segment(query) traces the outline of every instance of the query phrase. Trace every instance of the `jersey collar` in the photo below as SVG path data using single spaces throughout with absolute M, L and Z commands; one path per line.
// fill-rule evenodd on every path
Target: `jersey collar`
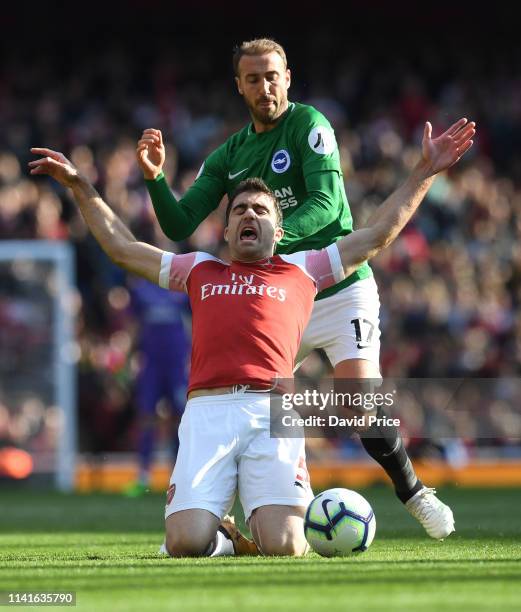
M 275 255 L 271 255 L 273 256 L 268 257 L 258 260 L 250 262 L 244 262 L 236 260 L 231 260 L 231 265 L 242 266 L 248 266 L 264 268 L 269 267 L 275 265 Z

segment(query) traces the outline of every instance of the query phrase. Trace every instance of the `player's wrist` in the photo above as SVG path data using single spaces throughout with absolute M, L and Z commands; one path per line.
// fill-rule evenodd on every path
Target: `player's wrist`
M 83 188 L 88 184 L 88 180 L 84 176 L 80 174 L 76 168 L 72 168 L 69 173 L 67 177 L 67 186 L 72 189 Z
M 422 157 L 418 162 L 414 168 L 411 175 L 413 178 L 420 182 L 424 181 L 434 176 L 436 173 L 433 168 L 431 163 L 429 161 Z
M 159 180 L 164 177 L 164 175 L 162 169 L 160 169 L 156 171 L 143 171 L 143 175 L 145 180 L 151 181 L 155 181 Z
M 88 197 L 99 197 L 99 195 L 94 187 L 86 177 L 82 175 L 76 170 L 76 173 L 69 178 L 68 187 L 72 190 L 75 195 L 82 195 Z

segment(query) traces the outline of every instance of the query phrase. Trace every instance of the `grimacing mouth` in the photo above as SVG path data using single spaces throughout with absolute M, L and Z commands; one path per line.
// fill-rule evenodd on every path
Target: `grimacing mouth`
M 250 225 L 245 225 L 241 230 L 239 235 L 239 239 L 241 240 L 250 241 L 256 240 L 258 236 L 258 232 L 256 228 Z

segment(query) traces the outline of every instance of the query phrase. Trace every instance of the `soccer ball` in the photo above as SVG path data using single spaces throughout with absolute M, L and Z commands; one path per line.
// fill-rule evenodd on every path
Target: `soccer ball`
M 304 525 L 305 536 L 312 549 L 319 554 L 326 557 L 339 556 L 347 556 L 367 550 L 374 538 L 376 526 L 376 522 L 373 510 L 367 500 L 362 496 L 354 491 L 341 488 L 333 488 L 325 491 L 316 496 L 310 504 L 306 513 Z

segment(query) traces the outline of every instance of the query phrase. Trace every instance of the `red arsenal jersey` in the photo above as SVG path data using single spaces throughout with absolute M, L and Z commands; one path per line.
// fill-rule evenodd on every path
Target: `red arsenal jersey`
M 192 352 L 191 371 L 188 392 L 197 389 L 247 384 L 259 388 L 270 388 L 276 378 L 292 378 L 294 362 L 303 332 L 310 317 L 316 293 L 344 279 L 338 248 L 334 244 L 325 250 L 300 252 L 290 255 L 276 255 L 266 259 L 250 263 L 237 262 L 227 263 L 201 252 L 178 255 L 163 253 L 159 283 L 164 288 L 187 291 L 192 309 Z

